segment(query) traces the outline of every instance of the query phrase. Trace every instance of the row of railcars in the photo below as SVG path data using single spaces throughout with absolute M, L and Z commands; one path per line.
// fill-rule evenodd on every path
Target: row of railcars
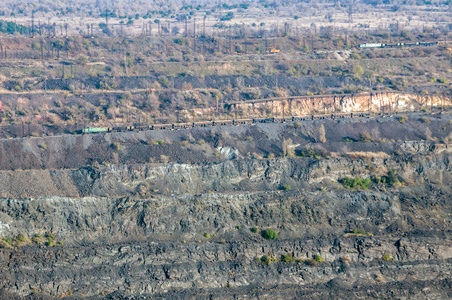
M 145 125 L 135 126 L 105 127 L 91 127 L 82 129 L 82 130 L 78 132 L 84 134 L 97 133 L 131 131 L 156 130 L 177 130 L 219 126 L 232 126 L 247 125 L 271 123 L 280 123 L 317 120 L 332 119 L 340 119 L 360 117 L 361 118 L 368 118 L 372 114 L 363 112 L 364 113 L 350 113 L 330 114 L 312 115 L 288 117 L 255 118 L 251 119 L 222 120 L 218 121 L 208 121 L 184 123 L 164 124 Z
M 407 47 L 426 46 L 434 46 L 438 44 L 437 40 L 436 42 L 424 42 L 404 43 L 393 43 L 389 44 L 379 43 L 369 43 L 361 44 L 360 43 L 359 48 L 394 48 Z

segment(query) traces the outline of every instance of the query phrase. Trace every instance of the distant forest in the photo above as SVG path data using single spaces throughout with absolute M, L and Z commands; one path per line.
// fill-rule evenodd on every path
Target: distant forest
M 0 20 L 0 32 L 5 33 L 11 34 L 18 33 L 22 34 L 27 33 L 29 32 L 29 28 L 25 26 L 11 22 L 4 21 Z

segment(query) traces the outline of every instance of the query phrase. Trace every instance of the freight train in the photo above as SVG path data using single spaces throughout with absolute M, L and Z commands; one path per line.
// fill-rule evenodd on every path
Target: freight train
M 359 48 L 393 48 L 406 47 L 425 46 L 433 46 L 438 44 L 437 40 L 436 42 L 425 42 L 405 43 L 394 43 L 390 44 L 378 43 L 371 43 L 361 44 L 360 43 Z
M 207 127 L 222 126 L 228 126 L 251 125 L 266 123 L 280 123 L 304 121 L 312 120 L 337 119 L 353 118 L 357 117 L 364 118 L 362 117 L 368 118 L 372 115 L 367 112 L 360 113 L 347 113 L 333 114 L 311 115 L 305 116 L 283 117 L 260 118 L 244 119 L 223 120 L 217 121 L 205 121 L 184 123 L 162 124 L 145 125 L 135 126 L 102 127 L 93 127 L 85 128 L 76 132 L 81 134 L 100 133 L 112 132 L 133 131 L 156 130 L 175 130 Z

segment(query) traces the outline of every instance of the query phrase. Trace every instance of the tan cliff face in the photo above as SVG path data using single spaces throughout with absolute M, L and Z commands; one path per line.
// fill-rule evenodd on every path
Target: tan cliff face
M 427 109 L 433 107 L 449 106 L 452 104 L 451 99 L 438 95 L 423 95 L 409 94 L 387 93 L 377 93 L 373 94 L 347 95 L 316 97 L 299 99 L 295 98 L 287 100 L 277 100 L 261 103 L 254 103 L 238 104 L 237 109 L 243 111 L 245 115 L 250 115 L 263 116 L 269 113 L 274 116 L 283 116 L 283 111 L 285 116 L 296 116 L 313 114 L 330 113 L 372 112 L 376 113 L 383 112 L 397 112 L 421 110 L 423 108 Z
M 427 95 L 381 92 L 352 95 L 339 95 L 335 96 L 331 95 L 306 97 L 289 97 L 283 100 L 279 99 L 271 100 L 255 100 L 247 102 L 232 104 L 229 112 L 233 115 L 237 112 L 238 117 L 248 118 L 259 117 L 270 117 L 299 116 L 315 114 L 348 113 L 356 112 L 389 113 L 416 111 L 433 108 L 448 107 L 452 105 L 451 99 L 441 95 Z M 197 108 L 186 112 L 186 116 L 198 115 L 196 116 L 215 114 L 215 108 Z

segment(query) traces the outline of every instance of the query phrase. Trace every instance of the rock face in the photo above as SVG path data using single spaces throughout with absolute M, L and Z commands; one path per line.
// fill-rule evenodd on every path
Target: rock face
M 332 114 L 358 112 L 368 112 L 375 113 L 384 112 L 389 113 L 413 111 L 430 108 L 439 108 L 443 106 L 448 106 L 452 104 L 451 99 L 440 95 L 424 95 L 405 93 L 380 92 L 371 94 L 367 93 L 352 95 L 339 95 L 335 96 L 327 95 L 323 96 L 301 97 L 296 97 L 285 99 L 277 98 L 271 101 L 264 101 L 253 103 L 239 102 L 234 105 L 234 110 L 245 116 L 253 117 L 267 117 L 270 115 L 278 117 L 289 116 L 302 116 L 314 114 Z M 212 107 L 207 109 L 196 109 L 197 114 L 205 115 L 214 114 Z
M 406 123 L 387 118 L 372 120 L 306 122 L 302 124 L 262 124 L 257 126 L 221 127 L 183 131 L 124 133 L 78 137 L 64 136 L 42 139 L 1 141 L 0 149 L 20 149 L 21 161 L 13 158 L 18 154 L 3 150 L 0 177 L 0 236 L 6 238 L 0 242 L 0 298 L 46 299 L 57 296 L 92 299 L 201 298 L 257 298 L 261 299 L 304 298 L 451 298 L 452 245 L 451 154 L 448 136 L 451 130 L 450 115 L 444 114 L 439 118 L 419 121 L 420 115 L 410 115 Z M 344 178 L 372 178 L 369 187 L 347 188 L 339 182 Z M 278 232 L 278 239 L 266 240 L 263 233 L 270 228 Z M 326 130 L 326 143 L 318 142 L 318 128 L 321 124 Z M 281 157 L 290 143 L 294 145 L 296 157 Z M 222 146 L 234 152 L 234 156 L 224 155 L 218 150 Z M 109 145 L 120 142 L 119 150 Z M 46 142 L 46 150 L 37 145 Z

